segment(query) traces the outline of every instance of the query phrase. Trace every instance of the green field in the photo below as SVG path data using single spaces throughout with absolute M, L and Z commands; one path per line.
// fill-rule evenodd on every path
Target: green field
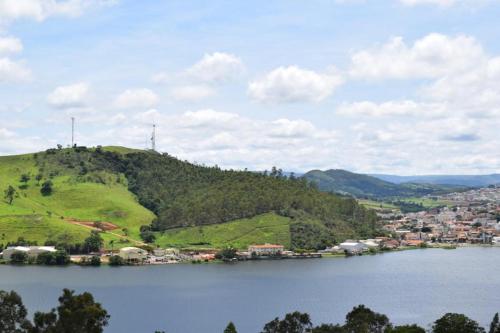
M 452 202 L 444 200 L 436 200 L 426 197 L 410 197 L 412 198 L 407 198 L 401 199 L 401 201 L 410 202 L 408 203 L 422 204 L 424 208 L 433 208 L 443 206 L 451 206 Z
M 291 242 L 290 237 L 290 219 L 270 213 L 265 214 L 249 219 L 242 219 L 222 224 L 169 230 L 162 235 L 157 237 L 157 243 L 163 247 L 178 247 L 191 248 L 195 247 L 214 248 L 222 248 L 226 246 L 230 246 L 241 249 L 245 249 L 248 245 L 258 243 L 276 243 L 289 247 Z
M 359 199 L 358 201 L 359 203 L 367 208 L 377 210 L 390 209 L 394 209 L 398 210 L 399 208 L 396 206 L 392 204 L 388 203 L 364 199 Z
M 56 176 L 52 178 L 54 192 L 49 196 L 42 196 L 40 192 L 40 184 L 34 179 L 38 171 L 33 155 L 27 155 L 0 157 L 0 244 L 4 244 L 10 241 L 15 241 L 19 237 L 42 244 L 48 240 L 55 240 L 59 237 L 64 237 L 76 243 L 81 242 L 88 236 L 90 229 L 85 227 L 69 223 L 67 219 L 92 222 L 99 221 L 112 223 L 120 228 L 112 231 L 122 235 L 126 233 L 133 239 L 139 240 L 139 226 L 150 223 L 153 218 L 154 214 L 139 204 L 136 198 L 126 187 L 126 182 L 118 182 L 106 184 L 101 184 L 90 182 L 76 182 L 73 176 L 67 175 Z M 10 185 L 16 189 L 17 194 L 10 206 L 4 196 L 4 191 Z M 22 189 L 20 178 L 22 174 L 29 174 L 31 178 L 27 184 L 27 188 Z M 117 239 L 114 235 L 102 235 L 106 240 Z

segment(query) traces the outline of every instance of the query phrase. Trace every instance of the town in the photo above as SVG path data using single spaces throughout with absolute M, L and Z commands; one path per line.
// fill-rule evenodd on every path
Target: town
M 489 187 L 425 198 L 423 199 L 446 203 L 423 211 L 403 214 L 396 212 L 380 212 L 379 215 L 383 223 L 383 229 L 396 239 L 410 245 L 419 245 L 425 243 L 438 243 L 459 245 L 464 244 L 485 244 L 500 245 L 500 186 L 490 186 Z

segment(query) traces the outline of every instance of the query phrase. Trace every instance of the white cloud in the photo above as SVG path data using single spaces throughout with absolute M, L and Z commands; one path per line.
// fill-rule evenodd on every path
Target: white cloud
M 31 71 L 21 62 L 13 61 L 9 58 L 3 57 L 5 58 L 0 58 L 0 83 L 11 82 L 18 82 L 29 81 L 32 77 Z
M 323 74 L 293 66 L 287 67 L 280 67 L 270 72 L 263 77 L 250 83 L 248 89 L 248 94 L 254 99 L 261 102 L 282 103 L 309 102 L 319 102 L 330 96 L 334 91 L 343 81 L 340 75 L 332 68 L 328 72 Z
M 205 54 L 202 59 L 187 70 L 188 75 L 200 80 L 210 82 L 222 82 L 232 80 L 237 78 L 244 72 L 244 66 L 240 58 L 228 53 L 215 52 L 211 54 Z
M 48 95 L 47 100 L 50 105 L 56 108 L 64 109 L 75 108 L 80 108 L 85 106 L 87 101 L 89 89 L 89 84 L 82 82 L 77 83 L 58 87 L 51 93 Z
M 195 101 L 201 100 L 215 95 L 215 90 L 209 86 L 199 85 L 190 85 L 184 86 L 174 88 L 171 92 L 171 96 L 176 100 Z
M 130 89 L 126 90 L 116 97 L 114 101 L 114 106 L 119 109 L 136 108 L 150 108 L 155 106 L 159 102 L 159 98 L 154 92 L 150 90 L 145 88 L 139 89 Z
M 23 50 L 23 46 L 20 40 L 16 38 L 7 36 L 8 37 L 1 37 L 0 35 L 0 54 L 5 54 L 18 53 L 22 51 Z
M 340 105 L 337 112 L 342 115 L 361 116 L 372 116 L 376 117 L 389 116 L 416 116 L 423 117 L 427 116 L 432 117 L 437 117 L 445 115 L 447 112 L 446 105 L 439 103 L 422 103 L 409 100 L 405 100 L 401 101 L 389 101 L 381 103 L 375 103 L 370 101 L 366 101 L 350 103 L 344 103 Z
M 395 37 L 382 46 L 358 52 L 353 55 L 350 71 L 350 75 L 355 78 L 366 79 L 386 79 L 433 78 L 469 70 L 484 60 L 485 55 L 481 46 L 473 37 L 461 35 L 454 37 L 432 33 L 416 41 L 410 46 L 406 44 L 402 37 Z
M 170 75 L 164 72 L 160 72 L 155 74 L 151 77 L 151 81 L 155 83 L 160 84 L 167 83 L 170 79 L 171 78 Z
M 68 0 L 64 1 L 56 0 L 0 0 L 0 22 L 7 22 L 18 19 L 33 19 L 38 21 L 42 21 L 51 16 L 65 16 L 72 17 L 81 15 L 87 9 L 115 4 L 117 0 Z

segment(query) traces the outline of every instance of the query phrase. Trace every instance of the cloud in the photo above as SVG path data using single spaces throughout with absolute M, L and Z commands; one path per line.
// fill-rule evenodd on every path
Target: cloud
M 0 54 L 6 54 L 19 53 L 23 50 L 23 46 L 20 40 L 16 38 L 7 36 L 8 37 L 1 37 L 0 35 Z
M 215 95 L 215 90 L 209 86 L 201 85 L 190 85 L 186 86 L 176 87 L 171 91 L 171 95 L 175 100 L 192 101 L 196 101 L 204 99 Z
M 12 59 L 5 57 L 0 59 L 0 83 L 13 82 L 22 82 L 31 80 L 32 76 L 31 71 L 22 62 L 10 60 Z
M 312 102 L 319 102 L 325 99 L 331 95 L 337 87 L 341 85 L 343 81 L 340 75 L 334 69 L 330 69 L 329 72 L 323 74 L 293 66 L 287 67 L 280 67 L 270 72 L 263 77 L 250 83 L 248 89 L 248 93 L 250 97 L 260 102 L 281 103 Z
M 116 97 L 113 103 L 115 107 L 120 109 L 135 108 L 150 108 L 155 106 L 159 102 L 159 98 L 154 92 L 150 90 L 145 88 L 139 89 L 130 89 L 126 90 Z
M 155 83 L 160 84 L 167 83 L 170 79 L 170 75 L 164 72 L 160 72 L 155 74 L 151 77 L 151 81 Z
M 358 52 L 352 55 L 350 73 L 351 77 L 359 79 L 401 79 L 424 78 L 435 78 L 471 69 L 484 60 L 485 55 L 481 46 L 473 37 L 462 35 L 451 37 L 436 33 L 432 33 L 416 41 L 411 45 L 407 45 L 402 37 L 395 37 L 382 46 Z
M 215 52 L 211 54 L 205 54 L 202 59 L 187 70 L 187 74 L 192 77 L 207 82 L 223 82 L 233 80 L 239 77 L 244 72 L 244 66 L 240 58 L 228 53 Z
M 405 100 L 401 101 L 390 101 L 381 103 L 377 103 L 369 101 L 356 102 L 352 103 L 344 103 L 339 106 L 337 113 L 342 115 L 353 116 L 371 116 L 375 117 L 392 116 L 400 116 L 404 117 L 409 116 L 425 116 L 436 117 L 446 115 L 447 111 L 446 106 L 440 103 L 422 103 L 409 100 Z
M 0 22 L 9 22 L 18 19 L 32 19 L 38 21 L 42 21 L 51 16 L 60 16 L 73 17 L 81 15 L 85 11 L 89 9 L 103 6 L 107 6 L 115 4 L 117 0 L 68 0 L 64 1 L 56 0 L 0 0 Z
M 84 107 L 87 101 L 89 89 L 89 84 L 82 82 L 77 83 L 58 87 L 51 93 L 48 95 L 47 100 L 50 105 L 56 108 L 62 109 L 79 108 Z

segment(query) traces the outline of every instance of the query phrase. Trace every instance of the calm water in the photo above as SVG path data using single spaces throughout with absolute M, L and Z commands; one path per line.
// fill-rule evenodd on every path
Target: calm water
M 157 329 L 165 330 L 169 333 L 220 333 L 229 321 L 234 321 L 239 333 L 257 333 L 270 320 L 287 312 L 298 310 L 310 313 L 314 322 L 341 322 L 348 311 L 354 306 L 362 303 L 379 312 L 386 313 L 394 323 L 418 323 L 425 326 L 446 312 L 462 312 L 487 325 L 495 312 L 500 311 L 500 248 L 466 248 L 455 250 L 419 250 L 351 258 L 249 262 L 234 264 L 148 266 L 144 267 L 98 268 L 84 268 L 73 266 L 65 268 L 0 266 L 0 289 L 15 290 L 20 293 L 29 309 L 48 309 L 55 305 L 63 287 L 92 292 L 112 316 L 106 333 L 151 332 Z

